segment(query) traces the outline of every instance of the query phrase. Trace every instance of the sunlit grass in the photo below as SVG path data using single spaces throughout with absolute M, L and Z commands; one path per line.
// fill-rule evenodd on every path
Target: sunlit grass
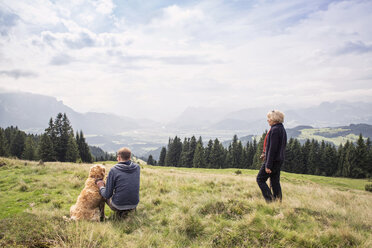
M 309 139 L 309 140 L 313 139 L 319 141 L 320 143 L 323 139 L 326 142 L 330 142 L 335 144 L 336 145 L 344 144 L 348 141 L 352 142 L 356 142 L 358 140 L 359 136 L 354 134 L 349 134 L 345 136 L 338 136 L 330 138 L 331 137 L 325 137 L 319 134 L 324 133 L 329 134 L 333 134 L 344 131 L 346 131 L 349 129 L 345 129 L 337 128 L 339 129 L 325 128 L 315 128 L 313 129 L 303 129 L 302 128 L 301 133 L 297 138 L 297 139 L 304 140 Z
M 372 227 L 372 193 L 362 190 L 367 180 L 360 180 L 341 178 L 333 178 L 287 173 L 282 173 L 283 203 L 265 204 L 255 180 L 256 170 L 241 170 L 243 174 L 235 175 L 236 169 L 215 170 L 211 169 L 191 169 L 142 165 L 140 196 L 141 200 L 136 212 L 132 213 L 124 220 L 113 220 L 111 211 L 106 207 L 106 215 L 109 219 L 101 224 L 87 221 L 75 222 L 65 222 L 62 216 L 68 216 L 70 206 L 74 203 L 82 188 L 91 164 L 47 163 L 43 166 L 33 162 L 6 159 L 0 158 L 7 165 L 0 167 L 0 246 L 11 247 L 176 247 L 370 247 L 372 243 L 370 231 Z M 110 168 L 114 163 L 106 163 L 106 167 Z

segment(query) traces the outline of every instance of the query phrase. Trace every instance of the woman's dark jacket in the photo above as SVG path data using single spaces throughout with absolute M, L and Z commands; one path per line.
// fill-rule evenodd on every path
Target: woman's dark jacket
M 277 169 L 276 166 L 280 166 L 284 160 L 285 154 L 285 150 L 287 142 L 287 136 L 286 132 L 282 123 L 280 123 L 272 126 L 269 133 L 267 140 L 266 146 L 265 163 L 265 167 L 271 170 L 276 169 Z

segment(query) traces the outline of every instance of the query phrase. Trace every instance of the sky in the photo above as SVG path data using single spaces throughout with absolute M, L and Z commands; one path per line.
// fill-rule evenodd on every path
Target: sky
M 280 0 L 265 1 L 213 0 L 190 1 L 144 0 L 38 0 L 28 1 L 1 0 L 0 5 L 0 91 L 21 91 L 53 96 L 79 112 L 106 112 L 137 118 L 148 118 L 160 121 L 173 119 L 190 106 L 234 110 L 263 106 L 313 106 L 325 101 L 347 100 L 352 101 L 372 101 L 372 1 Z

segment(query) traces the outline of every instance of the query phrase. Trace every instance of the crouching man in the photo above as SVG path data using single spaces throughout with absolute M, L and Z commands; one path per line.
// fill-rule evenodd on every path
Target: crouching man
M 115 213 L 115 217 L 121 217 L 125 216 L 130 212 L 136 209 L 139 202 L 140 174 L 140 166 L 137 164 L 131 161 L 131 152 L 129 148 L 124 147 L 118 150 L 117 159 L 118 163 L 110 169 L 106 182 L 106 186 L 103 180 L 97 180 L 96 184 L 99 188 L 100 193 L 102 197 L 106 199 L 107 204 Z

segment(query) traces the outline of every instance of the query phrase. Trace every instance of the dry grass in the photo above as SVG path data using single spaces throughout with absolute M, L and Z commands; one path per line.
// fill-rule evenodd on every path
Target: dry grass
M 255 180 L 255 172 L 242 170 L 242 174 L 236 175 L 234 170 L 222 171 L 151 167 L 146 165 L 142 166 L 140 195 L 141 199 L 137 211 L 123 220 L 113 220 L 111 211 L 106 208 L 106 215 L 110 218 L 103 223 L 81 222 L 65 222 L 62 217 L 69 214 L 69 207 L 73 204 L 82 188 L 91 165 L 78 164 L 46 163 L 43 167 L 29 161 L 25 167 L 24 161 L 1 159 L 7 165 L 0 167 L 0 215 L 0 246 L 17 247 L 195 247 L 372 247 L 372 238 L 370 232 L 372 228 L 372 193 L 364 191 L 344 188 L 340 189 L 331 185 L 319 184 L 302 177 L 287 173 L 282 183 L 283 193 L 283 203 L 265 204 Z M 113 165 L 106 165 L 107 169 Z M 22 190 L 23 185 L 27 190 Z

